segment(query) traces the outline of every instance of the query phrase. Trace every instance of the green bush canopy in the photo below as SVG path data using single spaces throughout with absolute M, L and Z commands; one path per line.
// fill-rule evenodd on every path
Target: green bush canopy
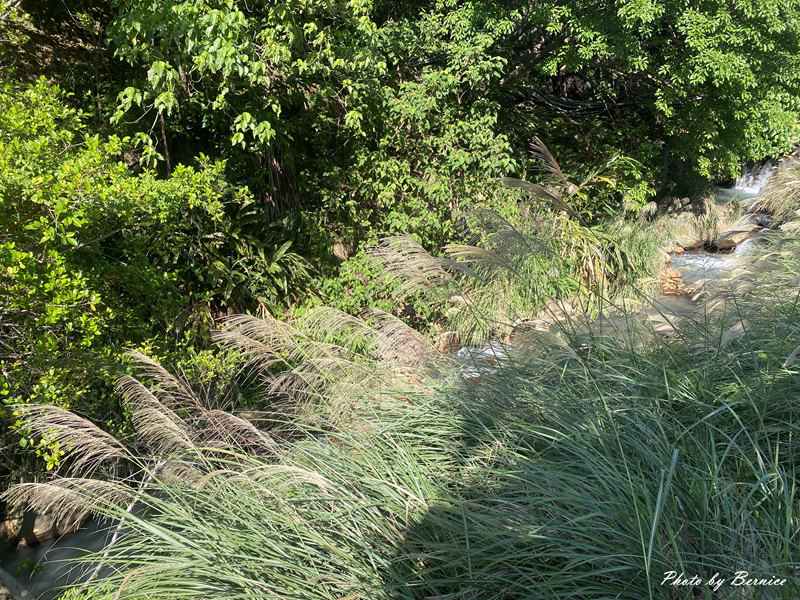
M 302 313 L 321 301 L 355 313 L 376 305 L 423 329 L 434 330 L 446 310 L 419 297 L 402 299 L 364 250 L 386 235 L 408 234 L 434 254 L 450 243 L 474 243 L 481 234 L 471 216 L 488 208 L 515 222 L 552 222 L 562 239 L 555 256 L 525 267 L 565 275 L 535 298 L 572 289 L 577 270 L 603 271 L 599 255 L 625 246 L 608 233 L 607 223 L 630 217 L 655 198 L 700 193 L 712 182 L 735 178 L 743 164 L 786 153 L 800 138 L 800 3 L 796 0 L 556 2 L 417 0 L 77 0 L 68 4 L 38 0 L 0 0 L 0 396 L 4 407 L 33 401 L 71 407 L 124 430 L 125 417 L 108 391 L 124 364 L 123 351 L 134 347 L 211 381 L 235 373 L 238 359 L 209 353 L 209 330 L 216 319 L 235 312 Z M 556 183 L 570 202 L 567 213 L 545 202 L 522 208 L 524 193 L 501 186 L 502 177 Z M 3 409 L 3 448 L 32 442 L 10 409 Z M 647 259 L 618 250 L 613 277 Z M 64 449 L 44 441 L 37 451 L 54 467 Z M 19 466 L 17 453 L 3 451 L 0 478 Z

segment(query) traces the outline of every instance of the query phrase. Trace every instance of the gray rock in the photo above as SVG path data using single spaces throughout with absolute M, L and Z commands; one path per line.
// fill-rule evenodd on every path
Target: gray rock
M 716 250 L 722 252 L 726 252 L 731 251 L 736 248 L 737 242 L 732 239 L 728 238 L 724 238 L 714 242 L 714 246 Z
M 34 547 L 45 542 L 55 539 L 65 534 L 74 532 L 77 529 L 78 523 L 71 527 L 60 527 L 51 516 L 44 514 L 37 514 L 32 512 L 28 512 L 23 519 L 9 522 L 6 526 L 7 530 L 13 536 L 8 538 L 13 542 L 17 542 L 17 547 Z
M 800 221 L 790 221 L 792 222 L 785 223 L 780 226 L 779 229 L 784 232 L 796 233 L 796 232 L 800 231 Z
M 755 231 L 759 229 L 756 225 L 752 225 L 728 231 L 721 234 L 717 240 L 712 244 L 720 251 L 730 251 L 734 249 L 740 244 L 748 239 L 750 239 Z
M 703 247 L 704 243 L 702 240 L 690 240 L 686 239 L 684 240 L 678 240 L 676 244 L 680 247 L 685 251 L 690 251 L 699 249 Z
M 759 227 L 767 228 L 771 227 L 772 223 L 772 219 L 770 215 L 765 213 L 750 213 L 745 216 L 748 222 Z
M 34 537 L 40 542 L 47 541 L 58 537 L 59 533 L 57 526 L 53 518 L 47 515 L 39 514 L 35 517 L 32 532 Z
M 544 319 L 533 319 L 519 322 L 513 328 L 507 339 L 508 343 L 517 345 L 523 343 L 529 342 L 535 339 L 537 335 L 544 332 L 547 333 L 552 330 L 552 324 Z
M 332 244 L 331 251 L 334 256 L 341 261 L 345 261 L 353 255 L 354 251 L 354 247 L 351 242 L 344 240 L 337 240 Z

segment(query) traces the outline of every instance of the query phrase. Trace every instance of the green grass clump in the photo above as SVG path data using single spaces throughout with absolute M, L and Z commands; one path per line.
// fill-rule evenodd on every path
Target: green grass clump
M 473 215 L 477 233 L 469 243 L 450 244 L 439 254 L 431 254 L 410 236 L 400 236 L 384 239 L 373 255 L 381 261 L 400 298 L 413 293 L 433 305 L 446 306 L 442 326 L 458 333 L 463 345 L 478 346 L 495 339 L 506 339 L 520 323 L 549 315 L 549 307 L 554 304 L 578 304 L 588 313 L 596 315 L 610 300 L 618 301 L 636 287 L 636 295 L 653 290 L 664 256 L 660 249 L 663 240 L 654 228 L 619 220 L 589 227 L 563 214 L 548 213 L 543 216 L 523 218 L 520 213 L 511 218 L 486 210 Z
M 800 162 L 796 159 L 789 159 L 781 165 L 772 176 L 768 184 L 754 205 L 755 210 L 770 214 L 775 224 L 781 225 L 798 219 L 800 208 Z
M 756 284 L 748 294 L 721 293 L 716 310 L 699 319 L 676 323 L 676 335 L 639 342 L 636 328 L 601 337 L 543 336 L 476 378 L 466 381 L 438 365 L 439 376 L 403 370 L 377 380 L 365 376 L 389 368 L 367 357 L 358 363 L 366 385 L 359 389 L 350 370 L 345 385 L 294 387 L 322 402 L 350 404 L 347 423 L 288 424 L 273 413 L 262 424 L 271 434 L 201 406 L 181 384 L 150 364 L 151 392 L 131 380 L 120 387 L 132 408 L 144 453 L 135 458 L 95 433 L 91 463 L 99 474 L 111 460 L 119 473 L 136 469 L 137 487 L 74 478 L 13 489 L 9 496 L 70 516 L 84 509 L 122 522 L 116 542 L 93 558 L 106 568 L 88 587 L 111 585 L 119 599 L 497 599 L 796 598 L 800 560 L 800 506 L 796 486 L 800 441 L 800 368 L 797 240 L 762 252 L 749 277 Z M 785 586 L 691 590 L 660 585 L 668 570 L 709 578 L 717 572 L 730 581 L 737 570 L 762 578 L 787 578 Z M 250 320 L 227 332 L 225 340 L 249 351 L 252 359 L 263 364 L 268 340 L 279 341 L 286 329 Z M 51 419 L 51 431 L 65 420 Z

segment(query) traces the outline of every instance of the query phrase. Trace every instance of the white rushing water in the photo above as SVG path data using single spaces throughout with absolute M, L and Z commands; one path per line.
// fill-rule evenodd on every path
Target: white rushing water
M 753 237 L 744 241 L 737 246 L 733 252 L 726 254 L 701 252 L 687 252 L 683 254 L 679 254 L 671 256 L 671 266 L 681 274 L 684 283 L 688 285 L 696 284 L 706 280 L 714 280 L 719 279 L 741 263 L 741 258 L 752 251 L 757 238 Z
M 704 251 L 690 252 L 680 255 L 672 255 L 671 260 L 672 267 L 681 273 L 684 283 L 691 285 L 706 280 L 718 279 L 739 264 L 741 257 L 751 252 L 758 236 L 742 241 L 731 254 L 709 253 Z M 772 160 L 759 165 L 745 169 L 732 188 L 717 188 L 716 193 L 718 199 L 723 202 L 740 202 L 746 207 L 759 196 L 766 186 L 771 176 L 775 173 L 777 166 Z
M 733 187 L 725 188 L 719 187 L 716 191 L 718 197 L 724 201 L 739 201 L 752 199 L 759 195 L 763 190 L 771 177 L 777 169 L 777 165 L 772 161 L 764 162 L 766 163 L 743 169 L 742 175 L 738 177 Z
M 488 344 L 482 347 L 471 347 L 467 346 L 460 348 L 455 355 L 456 361 L 461 365 L 461 374 L 464 379 L 471 380 L 477 380 L 484 375 L 495 372 L 497 364 L 507 356 L 507 350 L 503 345 L 495 341 Z
M 766 185 L 769 179 L 775 171 L 777 166 L 773 161 L 768 161 L 763 164 L 750 169 L 745 169 L 744 173 L 737 180 L 734 189 L 748 195 L 759 195 Z

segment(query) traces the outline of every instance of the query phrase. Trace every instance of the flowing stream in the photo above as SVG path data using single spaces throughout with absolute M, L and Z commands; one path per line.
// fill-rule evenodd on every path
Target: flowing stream
M 748 257 L 759 242 L 760 233 L 756 231 L 749 238 L 742 241 L 730 252 L 710 252 L 702 248 L 670 256 L 670 267 L 679 273 L 681 282 L 687 290 L 700 289 L 707 283 L 719 282 L 747 261 Z M 746 210 L 761 193 L 777 167 L 771 160 L 761 165 L 746 169 L 731 188 L 715 188 L 714 199 L 717 204 L 740 203 Z M 657 331 L 667 332 L 672 330 L 671 320 L 676 317 L 690 317 L 697 314 L 699 305 L 690 298 L 690 294 L 657 295 L 642 311 L 640 317 L 651 322 Z M 483 375 L 495 372 L 497 363 L 505 358 L 508 349 L 501 343 L 494 341 L 480 347 L 462 347 L 455 355 L 462 377 L 467 380 L 479 380 Z M 620 323 L 602 316 L 592 324 L 592 330 L 601 334 L 605 331 L 613 333 Z M 756 215 L 746 215 L 752 218 Z
M 710 253 L 703 251 L 688 252 L 671 256 L 671 266 L 681 274 L 683 282 L 688 285 L 700 284 L 705 281 L 718 280 L 727 272 L 729 272 L 742 263 L 742 258 L 750 254 L 757 242 L 757 238 L 753 237 L 742 242 L 730 253 Z
M 759 234 L 755 234 L 737 245 L 731 253 L 710 253 L 703 250 L 693 251 L 671 256 L 671 266 L 680 273 L 685 284 L 692 285 L 707 281 L 719 280 L 726 272 L 731 272 L 734 268 L 742 263 L 742 259 L 751 253 L 758 241 Z M 746 208 L 759 196 L 777 167 L 771 160 L 761 165 L 747 169 L 731 188 L 717 188 L 715 196 L 718 202 L 739 202 Z

